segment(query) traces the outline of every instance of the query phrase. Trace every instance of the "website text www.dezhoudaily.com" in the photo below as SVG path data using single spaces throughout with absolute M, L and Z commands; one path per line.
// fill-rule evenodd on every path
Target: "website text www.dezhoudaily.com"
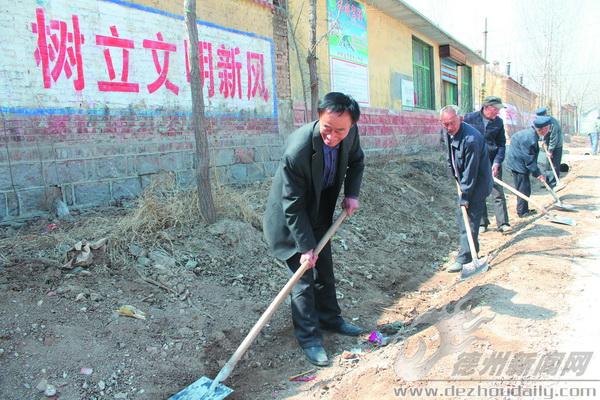
M 487 387 L 479 384 L 475 387 L 457 387 L 453 385 L 441 387 L 395 387 L 393 390 L 396 397 L 404 398 L 405 397 L 423 398 L 432 397 L 451 397 L 455 398 L 460 397 L 506 397 L 546 399 L 579 397 L 584 398 L 591 398 L 598 397 L 598 392 L 597 388 L 591 387 L 562 387 L 538 385 L 524 386 L 526 385 L 519 385 L 508 387 Z

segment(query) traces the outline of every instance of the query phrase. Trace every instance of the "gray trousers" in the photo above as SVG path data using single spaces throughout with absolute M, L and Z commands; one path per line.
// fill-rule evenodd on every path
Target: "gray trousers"
M 462 214 L 460 205 L 457 209 L 456 215 L 459 231 L 459 241 L 460 249 L 456 261 L 462 264 L 468 263 L 472 261 L 472 258 L 468 241 L 467 233 Z M 476 250 L 479 251 L 478 233 L 478 226 L 480 226 L 480 221 L 482 216 L 484 201 L 470 202 L 467 210 L 467 214 L 469 218 L 469 222 Z M 458 203 L 460 200 L 458 197 Z
M 488 198 L 492 199 L 494 206 L 494 210 L 496 222 L 498 228 L 503 225 L 508 225 L 509 223 L 508 214 L 504 192 L 502 187 L 494 182 L 493 188 L 491 194 Z M 490 223 L 488 216 L 488 212 L 486 202 L 483 205 L 483 213 L 480 225 L 487 228 Z M 497 178 L 502 180 L 502 167 L 500 167 L 499 174 Z

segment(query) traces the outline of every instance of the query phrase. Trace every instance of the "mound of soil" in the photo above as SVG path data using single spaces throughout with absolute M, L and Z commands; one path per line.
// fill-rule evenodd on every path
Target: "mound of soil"
M 121 234 L 118 227 L 137 210 L 134 206 L 81 212 L 68 221 L 38 220 L 3 226 L 0 232 L 0 352 L 0 399 L 13 400 L 44 398 L 65 399 L 164 399 L 202 376 L 213 378 L 287 280 L 286 270 L 269 255 L 260 230 L 260 222 L 270 183 L 266 182 L 230 190 L 229 194 L 216 198 L 220 219 L 209 227 L 193 216 L 181 218 L 174 224 L 144 235 Z M 456 243 L 453 185 L 446 175 L 446 162 L 436 155 L 419 155 L 373 161 L 367 166 L 361 193 L 361 210 L 342 225 L 332 241 L 339 300 L 345 318 L 372 329 L 416 316 L 415 291 L 447 262 Z M 293 336 L 288 304 L 276 313 L 226 383 L 236 390 L 231 399 L 279 398 L 298 387 L 286 378 L 313 367 L 303 358 Z M 107 249 L 90 250 L 94 255 L 89 265 L 65 265 L 74 244 L 85 239 L 91 243 L 108 237 Z M 365 339 L 326 335 L 326 348 L 332 356 L 363 344 Z M 404 301 L 391 320 L 382 319 L 386 309 L 400 301 Z M 138 318 L 121 315 L 117 310 L 123 306 L 133 306 Z

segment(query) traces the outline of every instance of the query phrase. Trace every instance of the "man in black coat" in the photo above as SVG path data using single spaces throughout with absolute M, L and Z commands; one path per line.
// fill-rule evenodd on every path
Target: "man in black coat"
M 527 196 L 531 195 L 531 187 L 529 178 L 530 174 L 537 178 L 541 182 L 547 181 L 541 172 L 537 163 L 539 151 L 539 140 L 547 135 L 552 122 L 550 117 L 546 116 L 538 116 L 534 121 L 532 127 L 517 132 L 511 136 L 511 140 L 507 156 L 507 168 L 511 169 L 516 189 Z M 517 200 L 517 213 L 519 217 L 527 217 L 537 212 L 528 208 L 528 202 L 519 197 Z
M 275 257 L 286 262 L 291 276 L 306 260 L 315 271 L 309 268 L 293 289 L 291 295 L 291 305 L 295 336 L 310 362 L 319 366 L 328 365 L 328 358 L 323 346 L 321 328 L 352 336 L 362 334 L 364 330 L 343 320 L 337 299 L 330 242 L 326 245 L 317 257 L 314 253 L 317 244 L 331 225 L 339 193 L 343 183 L 345 196 L 341 204 L 350 217 L 359 206 L 358 198 L 364 167 L 364 154 L 360 144 L 357 122 L 360 116 L 360 108 L 354 99 L 342 93 L 334 92 L 327 94 L 320 103 L 318 109 L 319 119 L 303 126 L 290 135 L 279 167 L 275 175 L 267 203 L 263 223 L 263 229 L 267 243 Z
M 467 234 L 460 207 L 466 208 L 476 250 L 479 251 L 478 230 L 483 212 L 486 197 L 491 193 L 493 185 L 490 162 L 483 135 L 470 125 L 461 121 L 458 107 L 450 105 L 443 108 L 440 112 L 440 120 L 448 136 L 448 163 L 453 175 L 459 184 L 461 193 L 458 198 L 457 219 L 459 230 L 460 249 L 454 264 L 447 269 L 450 272 L 459 272 L 472 261 Z
M 484 100 L 481 110 L 465 114 L 464 121 L 476 128 L 484 137 L 488 151 L 492 168 L 492 175 L 502 181 L 502 163 L 505 157 L 506 141 L 504 125 L 503 121 L 498 115 L 500 111 L 504 106 L 500 98 L 495 96 L 488 96 Z M 499 184 L 494 184 L 492 192 L 495 208 L 495 216 L 498 230 L 503 233 L 507 233 L 511 230 L 503 188 Z M 490 223 L 487 210 L 486 204 L 484 203 L 483 215 L 479 232 L 485 232 Z
M 553 117 L 548 115 L 548 110 L 546 107 L 542 107 L 536 110 L 536 116 L 548 116 L 551 120 L 551 124 L 549 132 L 543 139 L 552 165 L 551 167 L 549 161 L 547 164 L 547 172 L 545 177 L 550 187 L 555 187 L 557 183 L 551 168 L 553 167 L 558 177 L 560 178 L 560 166 L 562 158 L 563 148 L 563 142 L 564 140 L 562 130 L 559 121 Z

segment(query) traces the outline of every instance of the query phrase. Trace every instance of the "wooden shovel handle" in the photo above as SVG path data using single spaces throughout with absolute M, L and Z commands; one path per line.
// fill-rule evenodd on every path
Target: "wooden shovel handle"
M 548 153 L 548 149 L 547 148 L 546 143 L 542 143 L 542 147 L 548 160 L 555 178 L 556 179 L 556 183 L 558 186 L 559 182 L 559 178 L 554 167 L 553 161 L 552 160 Z
M 493 176 L 494 182 L 510 191 L 514 194 L 529 202 L 535 207 L 539 209 L 543 214 L 547 214 L 548 213 L 546 209 L 540 204 L 531 198 L 522 193 L 516 189 L 497 178 Z
M 472 261 L 477 268 L 479 264 L 478 256 L 474 241 L 469 219 L 467 212 L 466 207 L 459 205 L 462 215 L 467 235 L 467 238 L 471 255 Z M 457 180 L 456 182 L 457 190 L 459 197 L 461 196 L 462 192 L 459 184 Z
M 546 188 L 547 189 L 558 204 L 561 204 L 561 200 L 560 199 L 556 193 L 548 184 L 544 179 L 542 182 Z
M 255 339 L 264 326 L 271 318 L 273 314 L 308 268 L 310 262 L 306 261 L 297 270 L 280 291 L 252 328 L 245 338 L 234 353 L 223 367 L 213 382 L 212 386 L 217 384 L 227 379 L 238 362 Z M 315 255 L 318 255 L 336 231 L 347 216 L 346 210 L 343 210 L 339 217 L 327 231 L 318 244 L 315 250 Z

